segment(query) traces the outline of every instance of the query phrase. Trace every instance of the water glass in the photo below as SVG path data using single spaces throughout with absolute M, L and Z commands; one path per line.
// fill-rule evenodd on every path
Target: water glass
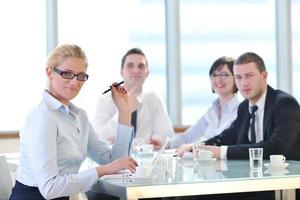
M 251 170 L 250 173 L 250 177 L 253 178 L 259 178 L 263 177 L 263 174 L 262 169 L 260 170 Z
M 163 166 L 165 173 L 165 177 L 167 180 L 171 180 L 175 177 L 176 167 L 176 159 L 171 156 L 166 156 L 164 157 L 163 158 Z
M 250 170 L 253 171 L 257 171 L 262 170 L 263 158 L 263 148 L 249 148 L 249 154 Z
M 193 155 L 193 159 L 194 161 L 198 161 L 199 159 L 200 154 L 198 153 L 202 150 L 204 150 L 205 143 L 203 142 L 195 142 L 197 143 L 193 143 L 193 149 L 192 153 Z

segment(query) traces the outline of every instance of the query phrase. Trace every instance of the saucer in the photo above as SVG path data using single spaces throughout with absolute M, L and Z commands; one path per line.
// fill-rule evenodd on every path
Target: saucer
M 216 161 L 218 159 L 214 158 L 211 158 L 207 159 L 198 159 L 197 161 L 201 163 L 211 163 Z
M 191 152 L 185 152 L 182 158 L 180 159 L 189 160 L 193 160 L 193 156 Z
M 197 160 L 200 164 L 205 165 L 205 164 L 209 165 L 214 163 L 217 159 L 215 158 L 211 158 L 209 159 L 204 160 L 202 159 Z
M 263 165 L 270 169 L 285 169 L 289 164 L 290 163 L 285 163 L 281 165 L 275 165 L 271 163 L 266 163 Z
M 275 169 L 269 168 L 263 173 L 268 174 L 269 174 L 273 176 L 282 176 L 289 173 L 289 171 L 284 168 L 280 169 Z

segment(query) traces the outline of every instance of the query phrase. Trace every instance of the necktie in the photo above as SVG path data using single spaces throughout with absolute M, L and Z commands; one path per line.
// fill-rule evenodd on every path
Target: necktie
M 255 112 L 256 112 L 258 108 L 255 104 L 255 106 L 252 106 L 251 109 L 251 123 L 250 128 L 251 138 L 250 143 L 256 143 L 256 139 L 255 126 Z
M 136 132 L 137 122 L 137 111 L 136 109 L 133 113 L 132 111 L 131 118 L 131 123 L 134 129 L 134 138 L 136 136 Z

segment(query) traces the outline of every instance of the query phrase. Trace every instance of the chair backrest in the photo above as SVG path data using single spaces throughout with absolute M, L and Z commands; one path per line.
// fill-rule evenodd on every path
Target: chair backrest
M 12 180 L 9 169 L 7 161 L 5 156 L 0 156 L 0 200 L 8 200 L 10 196 L 13 185 Z

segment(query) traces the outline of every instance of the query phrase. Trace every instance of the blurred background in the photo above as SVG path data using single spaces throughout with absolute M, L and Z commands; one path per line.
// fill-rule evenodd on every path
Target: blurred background
M 89 60 L 88 73 L 90 77 L 74 102 L 78 106 L 86 109 L 91 120 L 94 115 L 94 106 L 97 99 L 106 88 L 113 82 L 120 80 L 120 68 L 121 58 L 127 50 L 133 47 L 139 47 L 144 51 L 148 58 L 151 75 L 146 82 L 146 88 L 157 92 L 162 98 L 175 126 L 191 125 L 203 114 L 216 97 L 211 91 L 208 71 L 214 60 L 224 55 L 236 57 L 247 51 L 257 52 L 264 60 L 269 74 L 268 81 L 272 87 L 282 89 L 292 94 L 300 101 L 300 88 L 296 81 L 300 76 L 299 48 L 300 44 L 300 0 L 145 0 L 111 0 L 107 1 L 91 0 L 11 0 L 0 2 L 0 17 L 1 31 L 0 35 L 1 69 L 0 89 L 1 93 L 0 102 L 0 133 L 15 133 L 20 129 L 30 108 L 41 100 L 42 90 L 46 88 L 45 62 L 47 55 L 57 44 L 74 43 L 80 46 L 85 50 Z

